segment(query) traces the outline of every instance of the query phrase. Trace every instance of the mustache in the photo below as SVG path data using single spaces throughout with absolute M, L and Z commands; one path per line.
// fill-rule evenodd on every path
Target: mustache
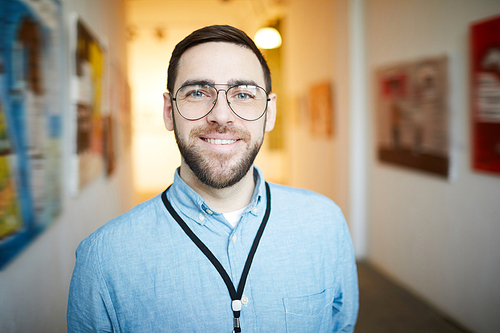
M 223 134 L 230 134 L 246 142 L 250 141 L 251 137 L 250 133 L 243 129 L 236 128 L 232 126 L 222 125 L 222 126 L 216 123 L 210 123 L 212 124 L 197 127 L 191 130 L 190 135 L 191 138 L 195 138 L 200 137 L 214 133 Z

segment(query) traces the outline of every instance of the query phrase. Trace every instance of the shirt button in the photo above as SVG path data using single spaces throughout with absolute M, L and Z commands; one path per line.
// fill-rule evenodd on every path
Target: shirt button
M 206 220 L 205 219 L 205 216 L 201 214 L 199 216 L 199 220 L 202 221 Z
M 248 297 L 244 296 L 242 296 L 241 301 L 241 303 L 246 305 L 248 302 Z
M 212 215 L 213 213 L 214 212 L 209 209 L 206 209 L 206 213 L 209 213 L 207 214 Z
M 232 239 L 230 240 L 233 242 L 235 242 L 237 238 L 236 235 L 233 235 Z
M 255 215 L 258 211 L 258 210 L 255 206 L 252 210 L 252 211 Z

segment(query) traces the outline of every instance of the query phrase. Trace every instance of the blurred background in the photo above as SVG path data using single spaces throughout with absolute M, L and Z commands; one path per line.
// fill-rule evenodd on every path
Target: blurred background
M 173 133 L 164 130 L 162 115 L 168 61 L 175 44 L 195 29 L 212 24 L 229 24 L 244 30 L 252 39 L 260 28 L 271 27 L 280 33 L 282 44 L 262 51 L 271 66 L 274 90 L 278 95 L 278 118 L 275 130 L 268 135 L 256 163 L 269 181 L 314 190 L 336 201 L 346 216 L 357 256 L 463 326 L 475 332 L 500 332 L 500 174 L 500 102 L 500 63 L 500 30 L 497 22 L 476 34 L 472 27 L 499 17 L 499 0 L 59 0 L 0 0 L 1 23 L 0 94 L 0 332 L 66 332 L 66 301 L 78 243 L 109 220 L 168 188 L 180 160 Z M 476 54 L 484 59 L 486 50 L 491 50 L 491 67 L 476 69 L 473 65 Z M 493 99 L 487 109 L 475 105 L 479 90 Z M 491 48 L 475 45 L 475 40 L 489 41 Z M 480 84 L 473 79 L 482 74 Z

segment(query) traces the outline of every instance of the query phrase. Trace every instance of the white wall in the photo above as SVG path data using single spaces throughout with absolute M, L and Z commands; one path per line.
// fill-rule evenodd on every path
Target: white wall
M 365 238 L 364 203 L 362 199 L 366 196 L 365 181 L 359 182 L 359 175 L 363 175 L 366 171 L 364 166 L 353 171 L 351 157 L 354 148 L 363 156 L 367 153 L 359 147 L 353 147 L 352 132 L 350 124 L 353 123 L 352 100 L 363 102 L 360 96 L 351 96 L 351 91 L 357 91 L 356 86 L 365 82 L 353 79 L 350 66 L 353 56 L 352 42 L 353 28 L 351 22 L 354 16 L 362 20 L 362 10 L 352 9 L 354 0 L 323 0 L 317 1 L 291 0 L 288 4 L 284 21 L 284 62 L 285 102 L 287 138 L 286 144 L 288 152 L 287 166 L 289 170 L 289 185 L 310 189 L 333 199 L 343 211 L 350 229 L 357 258 L 365 256 Z M 309 119 L 303 116 L 308 110 L 309 89 L 312 85 L 329 80 L 333 83 L 334 125 L 334 136 L 328 139 L 317 137 L 311 133 Z M 357 188 L 353 189 L 353 178 L 357 184 Z M 360 128 L 354 134 L 358 133 L 364 129 Z
M 469 128 L 470 115 L 468 95 L 468 26 L 472 21 L 500 13 L 500 2 L 496 0 L 406 0 L 366 0 L 366 42 L 371 124 L 375 123 L 373 119 L 375 95 L 373 72 L 379 66 L 426 56 L 449 54 L 449 80 L 452 160 L 456 173 L 455 180 L 447 180 L 426 174 L 381 164 L 376 159 L 375 135 L 374 126 L 370 126 L 369 195 L 369 259 L 375 264 L 397 280 L 467 327 L 478 332 L 500 332 L 500 288 L 498 284 L 500 280 L 500 177 L 471 171 L 471 144 Z
M 285 102 L 285 127 L 287 131 L 287 143 L 289 158 L 289 183 L 293 186 L 311 189 L 335 200 L 338 196 L 335 184 L 336 178 L 336 150 L 335 139 L 313 136 L 310 130 L 310 123 L 307 114 L 309 106 L 309 90 L 313 85 L 327 81 L 334 83 L 334 28 L 332 23 L 334 15 L 334 2 L 326 0 L 313 1 L 290 0 L 284 21 L 283 35 L 283 59 L 285 92 L 286 96 L 278 96 Z M 298 122 L 293 122 L 295 117 L 292 112 L 298 113 Z M 338 124 L 335 122 L 335 130 L 338 136 Z
M 130 208 L 132 200 L 131 183 L 130 152 L 123 152 L 117 162 L 115 174 L 110 179 L 102 176 L 88 186 L 76 197 L 70 197 L 66 188 L 63 194 L 63 210 L 59 218 L 26 249 L 0 272 L 0 332 L 45 332 L 49 333 L 66 331 L 66 313 L 68 289 L 75 260 L 74 252 L 80 241 L 110 219 Z M 126 71 L 126 64 L 124 34 L 124 5 L 122 0 L 109 0 L 105 1 L 93 0 L 80 1 L 74 0 L 62 0 L 65 20 L 71 12 L 78 12 L 93 30 L 108 43 L 108 55 Z M 65 170 L 64 180 L 67 185 L 69 166 L 67 162 L 69 151 L 69 144 L 64 146 Z M 67 143 L 73 139 L 65 125 L 63 141 Z M 70 110 L 68 98 L 65 102 L 65 111 Z M 67 112 L 64 116 L 67 125 Z

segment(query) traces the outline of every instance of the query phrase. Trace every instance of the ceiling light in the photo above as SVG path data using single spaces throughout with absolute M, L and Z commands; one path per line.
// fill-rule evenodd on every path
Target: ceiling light
M 258 30 L 255 35 L 254 40 L 257 46 L 262 49 L 272 49 L 280 47 L 282 43 L 282 41 L 279 31 L 274 28 L 269 27 L 265 27 Z

